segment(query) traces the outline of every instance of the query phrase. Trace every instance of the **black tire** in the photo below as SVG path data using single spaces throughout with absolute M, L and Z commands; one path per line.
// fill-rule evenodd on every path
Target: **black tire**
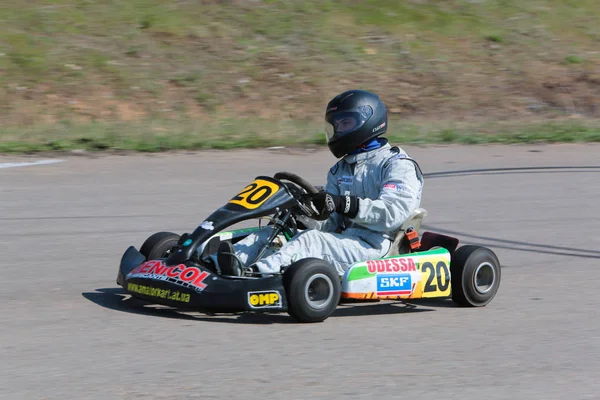
M 491 250 L 482 246 L 466 245 L 458 248 L 452 255 L 451 268 L 452 300 L 461 306 L 480 307 L 487 305 L 495 296 L 499 288 L 501 277 L 501 268 L 500 263 L 495 253 Z
M 293 264 L 284 272 L 283 281 L 287 297 L 289 315 L 300 322 L 307 323 L 320 322 L 326 319 L 336 310 L 341 294 L 341 283 L 337 272 L 332 265 L 323 260 L 315 258 L 307 258 L 298 261 Z
M 142 254 L 146 257 L 146 260 L 150 260 L 162 258 L 166 258 L 170 249 L 178 242 L 180 235 L 170 232 L 157 232 L 146 239 L 146 240 L 141 247 L 140 252 Z

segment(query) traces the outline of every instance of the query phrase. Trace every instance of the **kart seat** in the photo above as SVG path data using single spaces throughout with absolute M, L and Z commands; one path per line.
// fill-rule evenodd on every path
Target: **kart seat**
M 406 254 L 410 252 L 410 248 L 408 240 L 404 240 L 405 238 L 405 232 L 408 228 L 412 228 L 418 232 L 420 228 L 423 218 L 427 215 L 427 211 L 422 208 L 417 208 L 402 225 L 401 228 L 396 235 L 388 252 L 385 257 L 393 256 L 401 254 Z

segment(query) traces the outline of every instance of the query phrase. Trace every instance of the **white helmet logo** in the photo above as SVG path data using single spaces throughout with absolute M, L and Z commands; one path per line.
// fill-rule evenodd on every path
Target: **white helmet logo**
M 384 127 L 385 127 L 386 123 L 387 122 L 383 122 L 383 123 L 373 129 L 372 132 L 376 132 L 380 130 Z

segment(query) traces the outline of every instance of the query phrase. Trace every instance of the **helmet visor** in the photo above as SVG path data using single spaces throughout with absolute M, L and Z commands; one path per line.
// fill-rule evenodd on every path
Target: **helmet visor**
M 334 113 L 332 113 L 326 116 L 326 120 L 325 129 L 328 142 L 333 138 L 341 136 L 354 131 L 362 127 L 365 123 L 373 114 L 373 109 L 369 106 L 361 106 L 356 109 Z

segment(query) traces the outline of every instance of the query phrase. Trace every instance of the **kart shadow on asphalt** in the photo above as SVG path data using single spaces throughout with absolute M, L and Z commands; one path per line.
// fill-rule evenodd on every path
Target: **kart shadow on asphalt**
M 206 311 L 190 311 L 177 309 L 165 306 L 148 303 L 132 297 L 123 288 L 101 288 L 91 292 L 82 293 L 83 297 L 103 307 L 118 311 L 158 317 L 198 321 L 229 323 L 254 324 L 262 325 L 271 324 L 283 324 L 296 323 L 296 321 L 286 313 L 253 313 L 249 312 L 231 313 L 217 313 Z M 329 318 L 403 314 L 432 311 L 439 307 L 458 307 L 450 300 L 431 299 L 427 300 L 411 301 L 410 303 L 386 301 L 363 303 L 341 303 L 337 309 Z

